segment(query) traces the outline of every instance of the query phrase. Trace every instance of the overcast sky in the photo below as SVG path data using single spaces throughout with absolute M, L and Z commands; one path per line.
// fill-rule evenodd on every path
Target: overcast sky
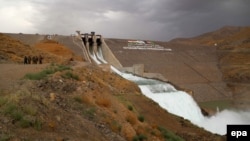
M 79 30 L 83 33 L 94 31 L 98 34 L 102 34 L 106 38 L 148 39 L 155 40 L 167 41 L 177 37 L 191 37 L 215 30 L 227 25 L 236 26 L 250 26 L 250 0 L 0 0 L 0 32 L 24 33 L 55 34 L 61 34 L 66 35 L 75 34 L 75 30 Z

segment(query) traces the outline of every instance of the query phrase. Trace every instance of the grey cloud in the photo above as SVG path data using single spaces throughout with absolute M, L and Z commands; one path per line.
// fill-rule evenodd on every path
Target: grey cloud
M 30 0 L 39 14 L 34 15 L 34 20 L 32 21 L 39 32 L 47 33 L 50 32 L 61 34 L 71 34 L 77 29 L 87 32 L 94 30 L 94 31 L 99 32 L 107 37 L 126 38 L 161 40 L 169 40 L 178 37 L 186 37 L 195 36 L 205 32 L 208 32 L 219 28 L 226 25 L 241 26 L 245 26 L 250 24 L 250 20 L 248 17 L 250 1 L 248 0 L 211 0 L 207 1 L 197 0 L 145 0 L 141 1 L 127 0 L 53 0 L 49 1 L 41 0 Z M 109 13 L 111 17 L 113 13 L 114 18 L 106 16 Z

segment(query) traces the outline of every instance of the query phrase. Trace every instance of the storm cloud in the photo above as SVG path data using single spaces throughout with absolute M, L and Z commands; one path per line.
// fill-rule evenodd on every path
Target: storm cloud
M 139 1 L 129 0 L 49 0 L 25 0 L 21 1 L 17 0 L 0 0 L 0 19 L 2 26 L 0 26 L 0 32 L 22 32 L 46 34 L 62 34 L 67 35 L 74 34 L 75 30 L 79 30 L 83 33 L 93 31 L 103 35 L 108 38 L 148 39 L 153 40 L 159 40 L 166 41 L 178 37 L 190 37 L 199 35 L 203 33 L 212 31 L 227 25 L 236 26 L 246 26 L 250 25 L 250 20 L 249 16 L 250 10 L 249 8 L 250 4 L 250 0 L 211 0 L 207 1 L 195 0 L 143 0 Z

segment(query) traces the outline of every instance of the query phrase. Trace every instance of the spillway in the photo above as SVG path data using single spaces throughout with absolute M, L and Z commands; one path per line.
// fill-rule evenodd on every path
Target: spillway
M 204 116 L 203 116 L 199 107 L 197 104 L 190 95 L 185 92 L 177 90 L 170 84 L 165 82 L 159 81 L 157 80 L 144 78 L 125 73 L 120 72 L 120 71 L 113 67 L 111 67 L 113 71 L 114 71 L 118 74 L 124 78 L 134 82 L 138 85 L 144 95 L 156 102 L 163 108 L 167 110 L 167 111 L 171 113 L 185 118 L 186 119 L 190 120 L 192 122 L 199 122 L 203 120 L 204 120 Z

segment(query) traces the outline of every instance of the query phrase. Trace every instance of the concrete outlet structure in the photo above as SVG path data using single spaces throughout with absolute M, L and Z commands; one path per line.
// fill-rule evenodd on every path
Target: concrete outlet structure
M 80 31 L 77 31 L 78 35 L 81 38 L 83 43 L 83 47 L 86 53 L 85 58 L 85 60 L 89 61 L 90 63 L 103 64 L 108 64 L 112 65 L 117 68 L 121 68 L 122 66 L 120 63 L 109 48 L 108 47 L 105 42 L 101 35 L 96 35 L 95 32 L 80 34 Z

